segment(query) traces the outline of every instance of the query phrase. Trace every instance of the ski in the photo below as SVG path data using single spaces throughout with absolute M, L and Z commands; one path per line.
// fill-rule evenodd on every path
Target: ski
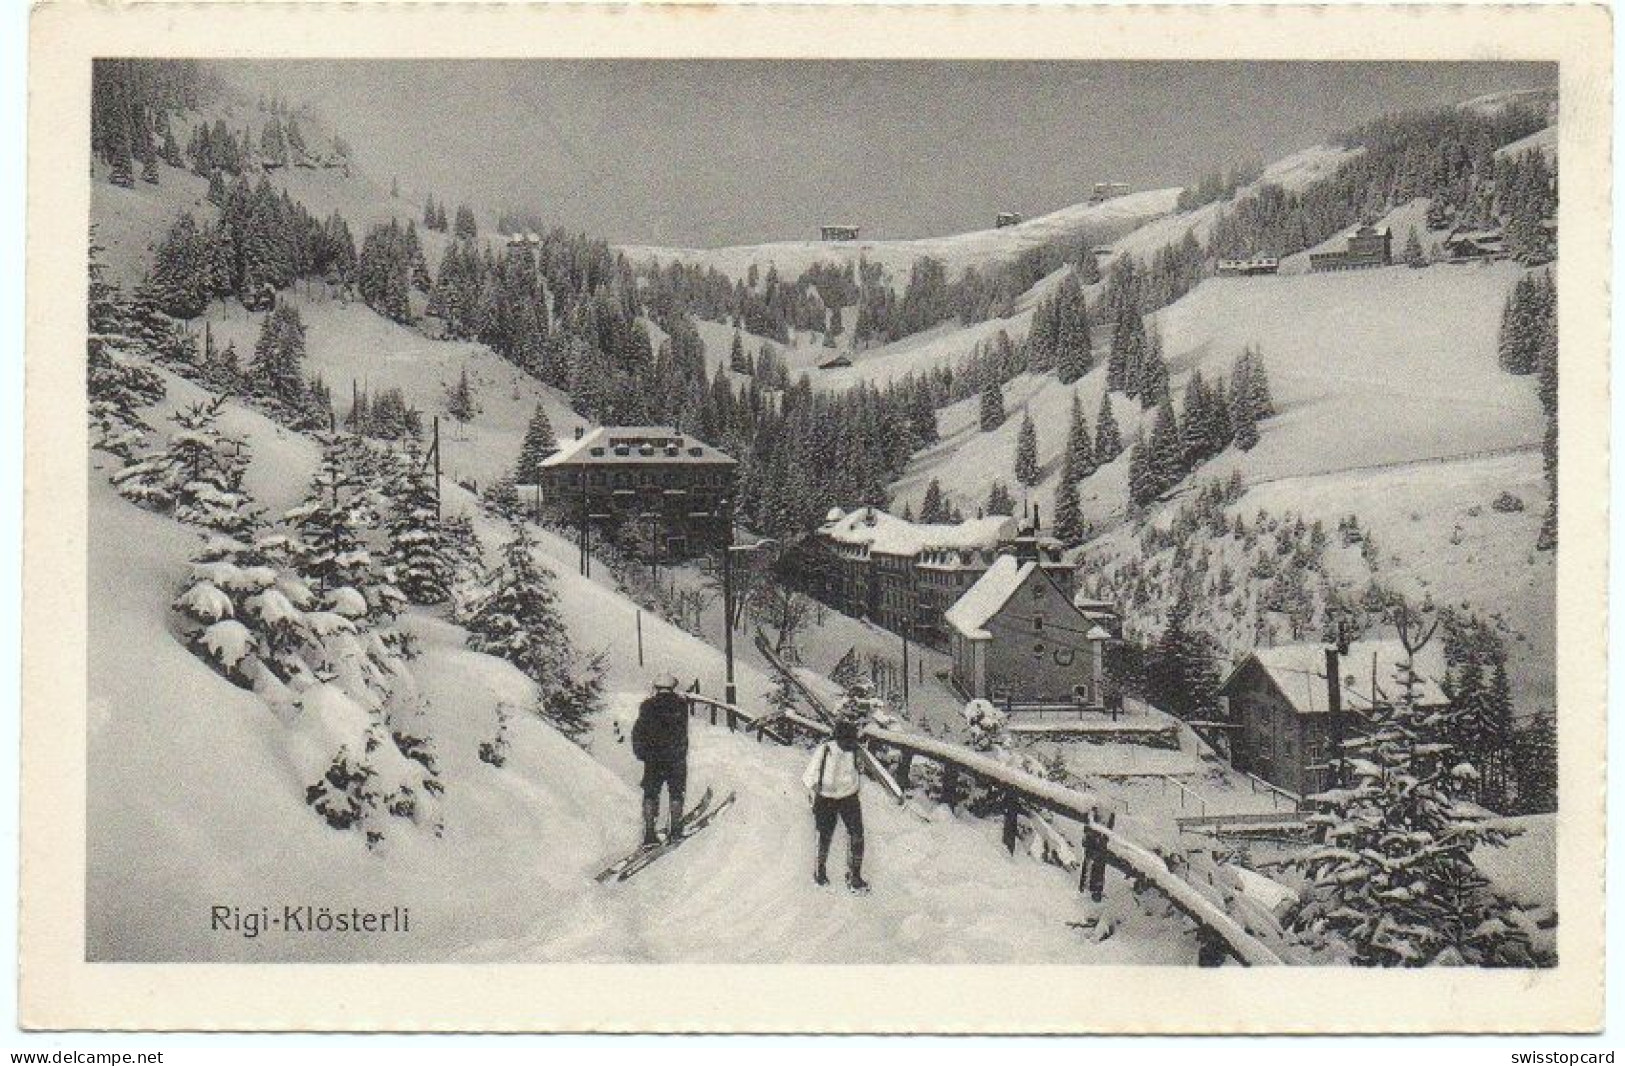
M 665 836 L 659 842 L 652 844 L 643 844 L 628 854 L 617 860 L 594 877 L 595 882 L 603 883 L 617 877 L 625 868 L 649 852 L 662 846 L 669 841 Z M 684 828 L 709 805 L 713 797 L 713 789 L 708 787 L 698 803 L 684 812 L 679 822 L 680 828 Z
M 707 810 L 702 811 L 684 823 L 680 834 L 638 854 L 629 865 L 620 870 L 616 877 L 616 881 L 625 881 L 680 845 L 707 825 L 719 814 L 736 800 L 736 793 L 730 793 L 725 798 Z

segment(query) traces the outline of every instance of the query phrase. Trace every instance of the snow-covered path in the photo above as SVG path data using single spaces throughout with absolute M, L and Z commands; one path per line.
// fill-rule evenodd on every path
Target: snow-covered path
M 837 882 L 821 889 L 810 881 L 814 843 L 810 813 L 799 779 L 807 752 L 752 740 L 696 720 L 691 728 L 690 795 L 696 798 L 708 786 L 738 801 L 705 830 L 628 882 L 592 887 L 600 906 L 620 923 L 608 939 L 603 928 L 559 935 L 552 923 L 514 944 L 487 946 L 475 956 L 611 961 L 866 963 L 932 962 L 1190 963 L 1195 948 L 1174 922 L 1142 915 L 1128 918 L 1116 936 L 1097 944 L 1066 924 L 1095 914 L 1066 872 L 1002 850 L 997 823 L 934 811 L 929 823 L 893 804 L 871 784 L 863 794 L 867 844 L 865 875 L 875 885 L 872 894 L 857 897 L 838 885 L 845 854 L 845 834 L 838 830 L 830 865 Z M 638 833 L 636 765 L 613 733 L 628 731 L 642 693 L 622 692 L 612 699 L 612 719 L 594 743 L 595 754 L 630 783 L 611 818 L 622 823 L 628 846 Z M 579 867 L 584 882 L 610 855 L 601 855 Z

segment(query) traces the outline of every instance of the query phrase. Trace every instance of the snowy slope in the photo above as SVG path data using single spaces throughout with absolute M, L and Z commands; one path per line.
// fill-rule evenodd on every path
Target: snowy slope
M 1499 371 L 1495 349 L 1500 308 L 1518 273 L 1510 263 L 1273 277 L 1210 279 L 1157 315 L 1176 399 L 1193 369 L 1210 378 L 1227 374 L 1236 356 L 1249 344 L 1261 350 L 1279 415 L 1264 425 L 1259 446 L 1246 455 L 1219 459 L 1204 475 L 1227 474 L 1233 463 L 1249 481 L 1539 444 L 1542 427 L 1539 404 L 1528 381 Z M 919 454 L 897 487 L 902 500 L 917 504 L 932 475 L 967 500 L 982 500 L 995 479 L 1012 484 L 1016 435 L 1023 410 L 1030 410 L 1038 430 L 1040 463 L 1045 474 L 1036 496 L 1048 502 L 1064 445 L 1071 393 L 1077 390 L 1092 428 L 1098 412 L 1105 371 L 1100 366 L 1072 387 L 1049 375 L 1020 377 L 1005 387 L 1006 424 L 986 435 L 976 428 L 977 400 L 972 397 L 939 413 L 941 443 Z M 1126 439 L 1132 439 L 1139 417 L 1138 404 L 1114 395 L 1114 411 Z M 1083 483 L 1086 512 L 1092 495 L 1101 495 L 1108 511 L 1122 506 L 1122 492 L 1091 493 L 1099 474 Z
M 906 283 L 913 261 L 926 255 L 942 260 L 951 279 L 969 267 L 983 268 L 1031 248 L 1088 231 L 1114 230 L 1121 233 L 1150 218 L 1172 212 L 1179 189 L 1164 189 L 1133 193 L 1097 204 L 1081 203 L 1012 226 L 932 238 L 901 240 L 862 240 L 849 242 L 791 241 L 708 249 L 626 245 L 619 249 L 634 261 L 680 261 L 714 268 L 733 278 L 744 278 L 753 264 L 764 270 L 769 264 L 776 266 L 781 276 L 791 281 L 816 262 L 856 263 L 860 257 L 885 267 L 898 287 Z
M 305 722 L 285 720 L 260 699 L 217 676 L 173 638 L 166 608 L 199 542 L 197 531 L 139 509 L 113 493 L 99 457 L 91 469 L 90 628 L 90 951 L 93 958 L 251 960 L 850 961 L 1189 962 L 1195 943 L 1181 922 L 1141 911 L 1126 892 L 1093 909 L 1077 894 L 1071 876 L 1000 849 L 997 824 L 936 813 L 925 822 L 871 794 L 867 810 L 874 895 L 864 900 L 810 884 L 812 836 L 799 778 L 805 751 L 760 744 L 696 723 L 693 733 L 693 786 L 738 792 L 738 804 L 703 835 L 625 886 L 595 886 L 590 875 L 637 839 L 637 771 L 624 739 L 653 674 L 671 668 L 716 693 L 724 672 L 719 651 L 651 617 L 643 620 L 644 667 L 636 662 L 633 604 L 574 570 L 574 547 L 555 535 L 542 533 L 541 553 L 556 571 L 560 607 L 578 647 L 607 653 L 609 700 L 588 754 L 527 713 L 512 718 L 509 763 L 499 770 L 478 760 L 478 746 L 496 731 L 496 704 L 528 705 L 531 684 L 506 663 L 465 649 L 463 631 L 431 613 L 411 612 L 402 621 L 418 647 L 410 667 L 425 701 L 418 729 L 427 734 L 446 790 L 438 805 L 444 831 L 400 827 L 370 853 L 357 834 L 326 829 L 301 798 L 310 773 L 301 755 Z M 410 908 L 412 934 L 353 938 L 237 935 L 209 929 L 212 905 L 279 909 L 289 901 L 344 908 Z M 247 437 L 255 458 L 251 482 L 266 504 L 297 499 L 314 454 L 261 416 L 232 405 L 226 424 Z M 1116 933 L 1100 945 L 1066 929 L 1066 921 L 1108 914 Z M 768 681 L 747 665 L 739 675 L 742 697 L 759 705 Z M 476 529 L 489 545 L 500 543 L 502 524 L 480 514 Z M 469 512 L 473 499 L 451 486 L 447 510 Z M 172 379 L 170 404 L 189 402 L 194 391 Z
M 544 408 L 558 438 L 567 439 L 584 420 L 570 409 L 568 398 L 519 369 L 479 343 L 436 340 L 379 316 L 359 302 L 303 297 L 296 288 L 282 297 L 298 309 L 306 327 L 306 374 L 319 375 L 332 391 L 336 414 L 342 419 L 351 406 L 352 383 L 374 395 L 386 388 L 400 388 L 408 404 L 423 412 L 426 427 L 431 416 L 441 415 L 443 470 L 454 481 L 473 481 L 482 486 L 513 471 L 526 428 L 538 404 Z M 244 361 L 252 352 L 265 314 L 248 312 L 234 302 L 212 305 L 207 318 L 220 347 L 231 341 Z M 466 369 L 479 411 L 469 423 L 459 423 L 447 414 L 446 393 Z

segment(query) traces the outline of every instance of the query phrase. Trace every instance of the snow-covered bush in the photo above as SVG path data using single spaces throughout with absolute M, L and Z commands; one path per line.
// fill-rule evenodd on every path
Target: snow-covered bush
M 990 752 L 1005 744 L 1008 715 L 986 699 L 973 699 L 964 706 L 961 713 L 966 723 L 969 746 L 975 751 Z
M 122 495 L 148 509 L 171 515 L 182 521 L 232 535 L 246 535 L 257 519 L 248 509 L 251 499 L 241 483 L 249 460 L 244 441 L 220 434 L 216 422 L 226 398 L 222 397 L 194 404 L 172 415 L 176 428 L 165 447 L 147 454 L 118 470 L 111 479 Z
M 370 846 L 382 839 L 388 815 L 437 827 L 430 801 L 441 790 L 427 746 L 401 722 L 419 705 L 413 680 L 397 652 L 387 617 L 371 610 L 362 593 L 348 585 L 319 591 L 291 563 L 285 535 L 268 534 L 252 544 L 219 534 L 208 539 L 174 602 L 180 638 L 224 677 L 264 698 L 285 721 L 292 760 L 306 779 L 305 799 L 331 827 L 363 831 Z

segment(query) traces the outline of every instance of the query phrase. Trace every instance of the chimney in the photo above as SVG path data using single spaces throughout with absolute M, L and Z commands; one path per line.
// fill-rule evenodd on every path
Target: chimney
M 576 425 L 574 432 L 574 439 L 579 440 L 583 437 L 584 431 L 584 427 L 581 425 Z
M 1342 747 L 1344 736 L 1344 725 L 1342 713 L 1341 680 L 1339 647 L 1329 645 L 1325 650 L 1325 665 L 1327 682 L 1329 739 L 1329 749 L 1325 758 L 1331 765 L 1331 781 L 1333 787 L 1339 787 L 1343 784 L 1344 770 Z

